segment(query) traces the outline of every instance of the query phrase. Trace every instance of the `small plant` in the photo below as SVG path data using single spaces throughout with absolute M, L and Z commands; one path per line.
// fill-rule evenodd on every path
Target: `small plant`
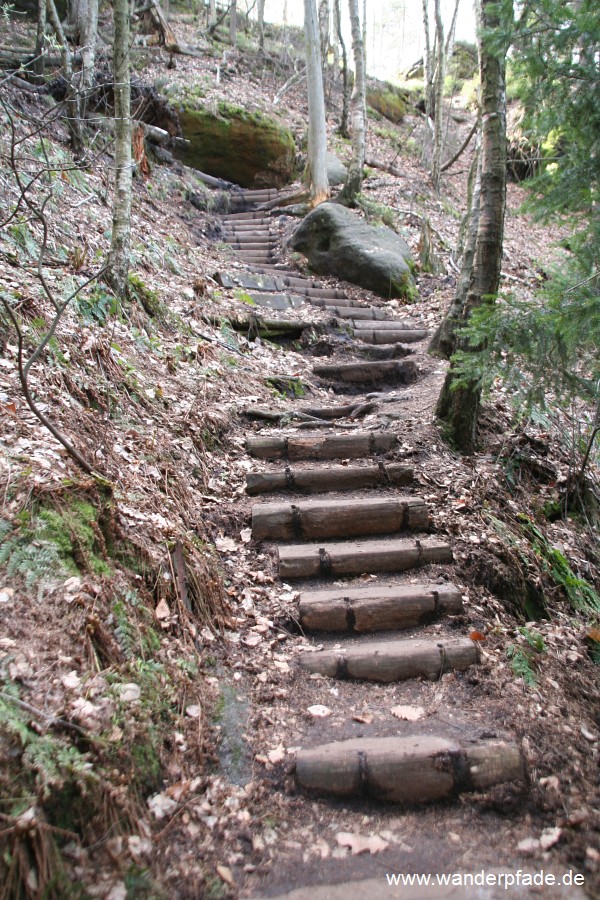
M 86 321 L 91 322 L 96 322 L 101 325 L 105 325 L 108 318 L 114 315 L 118 312 L 119 305 L 116 297 L 105 289 L 103 285 L 98 284 L 87 294 L 80 294 L 77 298 L 77 309 L 82 318 Z
M 517 630 L 524 640 L 524 644 L 510 644 L 507 649 L 507 657 L 510 661 L 512 670 L 517 677 L 521 677 L 528 687 L 534 687 L 537 682 L 536 668 L 539 662 L 539 657 L 546 652 L 546 646 L 542 635 L 538 632 L 533 631 L 523 625 Z

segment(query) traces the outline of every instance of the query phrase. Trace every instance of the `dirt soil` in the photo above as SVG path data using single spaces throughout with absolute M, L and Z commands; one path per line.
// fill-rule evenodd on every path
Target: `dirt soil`
M 36 509 L 69 510 L 75 498 L 101 511 L 91 543 L 69 538 L 81 550 L 76 567 L 28 581 L 26 565 L 7 559 L 0 571 L 0 671 L 5 699 L 14 687 L 28 724 L 40 737 L 57 731 L 72 737 L 102 778 L 82 824 L 67 824 L 59 844 L 69 880 L 93 897 L 271 897 L 299 888 L 410 873 L 508 868 L 583 873 L 588 896 L 600 892 L 600 827 L 598 670 L 585 639 L 594 621 L 573 609 L 519 529 L 522 514 L 534 520 L 579 575 L 600 589 L 596 532 L 577 517 L 546 521 L 541 508 L 559 497 L 571 463 L 560 432 L 552 423 L 517 425 L 500 383 L 484 409 L 479 452 L 466 459 L 446 447 L 432 415 L 447 365 L 416 346 L 419 379 L 361 422 L 361 428 L 377 424 L 400 436 L 399 448 L 388 457 L 415 465 L 415 490 L 430 505 L 433 533 L 451 541 L 455 563 L 425 572 L 431 581 L 449 579 L 463 590 L 465 612 L 443 624 L 446 633 L 473 634 L 481 650 L 480 666 L 433 681 L 368 686 L 303 675 L 295 667 L 300 654 L 338 641 L 305 637 L 296 625 L 298 586 L 279 582 L 273 546 L 252 541 L 244 474 L 256 467 L 243 448 L 247 435 L 288 431 L 250 421 L 243 412 L 256 406 L 283 411 L 304 403 L 345 402 L 312 375 L 314 342 L 278 344 L 250 339 L 227 325 L 233 314 L 249 315 L 241 293 L 219 287 L 214 274 L 241 267 L 215 236 L 216 216 L 193 208 L 186 197 L 200 187 L 192 171 L 154 164 L 149 176 L 134 179 L 132 267 L 140 289 L 117 315 L 87 314 L 81 304 L 71 304 L 31 381 L 37 402 L 115 487 L 108 495 L 75 464 L 28 410 L 18 383 L 16 337 L 7 327 L 0 335 L 0 470 L 4 540 L 15 540 Z M 527 788 L 504 787 L 419 809 L 309 798 L 297 790 L 292 773 L 295 749 L 333 739 L 415 733 L 470 739 L 506 735 L 521 745 L 528 771 Z M 419 298 L 406 310 L 398 300 L 387 305 L 432 330 L 440 321 L 456 287 L 457 271 L 452 255 L 465 205 L 469 150 L 445 177 L 440 198 L 432 192 L 422 153 L 423 121 L 416 113 L 397 126 L 379 119 L 369 122 L 369 153 L 400 168 L 401 177 L 370 169 L 363 195 L 390 208 L 394 222 L 417 256 L 422 219 L 429 217 L 444 274 L 418 276 Z M 135 50 L 136 75 L 145 82 L 201 83 L 207 105 L 220 98 L 267 112 L 290 71 L 286 55 L 272 46 L 268 59 L 203 44 L 201 57 L 170 56 L 158 49 Z M 50 284 L 59 294 L 67 280 L 92 274 L 110 242 L 110 154 L 107 150 L 84 175 L 67 175 L 51 210 Z M 540 226 L 519 211 L 527 191 L 510 184 L 502 287 L 526 298 L 538 285 L 563 226 Z M 49 317 L 32 258 L 8 241 L 5 230 L 0 250 L 0 289 L 19 298 L 28 336 Z M 289 90 L 279 104 L 300 143 L 307 126 L 303 84 Z M 194 601 L 186 605 L 178 589 L 177 546 L 198 578 Z M 460 145 L 473 116 L 457 103 L 449 122 L 448 154 Z M 0 778 L 5 841 L 17 840 L 9 776 Z M 332 149 L 347 161 L 350 145 L 336 134 L 340 99 L 333 89 L 328 114 Z M 302 382 L 305 397 L 293 400 L 272 391 L 266 376 L 293 376 Z M 24 750 L 1 722 L 0 753 L 9 773 Z M 140 743 L 155 734 L 158 770 L 139 778 Z M 39 116 L 41 99 L 6 86 L 13 109 Z M 527 621 L 521 598 L 526 593 L 544 597 L 548 617 Z M 184 17 L 176 26 L 183 42 L 198 45 L 198 28 Z M 290 314 L 309 318 L 327 335 L 327 316 L 314 306 Z M 399 705 L 423 708 L 418 722 L 403 721 L 390 712 Z M 52 779 L 30 797 L 37 818 L 52 790 Z M 25 872 L 41 875 L 32 829 Z M 529 658 L 533 680 L 514 669 L 515 649 Z M 49 136 L 66 157 L 64 127 L 56 121 Z M 344 284 L 350 295 L 380 307 L 384 301 Z M 121 606 L 139 630 L 124 639 Z M 282 243 L 297 221 L 288 215 L 280 220 Z M 372 839 L 360 853 L 347 834 Z M 142 635 L 143 659 L 126 649 Z M 316 704 L 329 708 L 325 719 L 308 712 Z M 542 636 L 537 650 L 531 650 L 531 633 Z M 15 201 L 4 182 L 5 204 Z M 88 290 L 90 309 L 100 300 Z

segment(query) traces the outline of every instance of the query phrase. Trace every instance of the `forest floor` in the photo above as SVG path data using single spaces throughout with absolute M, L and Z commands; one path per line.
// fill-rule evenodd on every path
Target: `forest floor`
M 463 458 L 445 446 L 432 414 L 446 366 L 418 347 L 419 380 L 386 410 L 386 426 L 402 436 L 398 458 L 413 462 L 420 492 L 431 509 L 434 532 L 451 541 L 455 563 L 444 571 L 463 589 L 465 612 L 454 624 L 477 633 L 483 661 L 475 672 L 383 688 L 354 684 L 342 704 L 333 680 L 300 681 L 292 662 L 310 641 L 291 627 L 298 592 L 278 579 L 274 551 L 251 540 L 245 438 L 261 429 L 242 415 L 250 407 L 289 410 L 291 399 L 275 392 L 266 377 L 299 379 L 310 402 L 333 398 L 314 377 L 306 347 L 249 339 L 228 326 L 232 315 L 249 315 L 241 293 L 218 286 L 213 275 L 240 267 L 226 247 L 214 241 L 215 217 L 192 207 L 187 197 L 202 187 L 189 169 L 154 165 L 148 177 L 134 178 L 132 297 L 117 310 L 109 291 L 91 283 L 68 308 L 30 380 L 37 402 L 113 486 L 109 492 L 79 469 L 27 408 L 16 374 L 17 343 L 8 321 L 0 322 L 0 526 L 0 681 L 0 807 L 7 872 L 34 893 L 60 853 L 66 876 L 55 896 L 68 896 L 66 884 L 94 897 L 267 897 L 302 887 L 375 879 L 383 885 L 385 873 L 517 869 L 583 873 L 589 897 L 600 891 L 600 830 L 598 668 L 589 651 L 590 616 L 575 610 L 522 526 L 526 516 L 581 577 L 600 590 L 597 533 L 579 514 L 546 520 L 544 510 L 557 505 L 573 462 L 565 435 L 578 429 L 577 417 L 518 423 L 500 383 L 483 411 L 479 452 Z M 407 731 L 390 710 L 399 703 L 424 708 L 424 730 L 441 722 L 453 736 L 466 728 L 510 734 L 521 745 L 528 770 L 527 791 L 497 790 L 418 810 L 308 798 L 297 790 L 292 775 L 295 748 L 319 740 L 357 736 L 368 723 L 381 735 Z M 457 271 L 450 258 L 465 207 L 470 150 L 444 178 L 440 197 L 431 190 L 422 150 L 423 118 L 410 115 L 399 126 L 373 119 L 369 126 L 369 153 L 400 168 L 401 178 L 371 169 L 363 196 L 383 206 L 417 257 L 423 216 L 429 218 L 444 274 L 418 276 L 419 296 L 407 312 L 431 330 L 439 323 L 456 287 Z M 48 210 L 50 236 L 47 284 L 58 296 L 96 270 L 110 243 L 110 153 L 106 150 L 89 171 L 65 170 Z M 206 103 L 221 99 L 268 112 L 291 69 L 272 51 L 269 64 L 252 51 L 223 53 L 207 45 L 199 58 L 176 56 L 174 71 L 161 50 L 135 50 L 136 75 L 144 83 L 202 83 Z M 540 285 L 564 227 L 535 224 L 521 209 L 527 190 L 509 184 L 502 288 L 525 299 Z M 1 232 L 0 291 L 18 301 L 26 346 L 45 330 L 50 315 L 35 272 L 40 230 L 32 223 Z M 277 108 L 300 142 L 307 129 L 303 84 L 288 91 Z M 39 97 L 5 86 L 20 132 L 45 109 Z M 459 146 L 473 119 L 457 101 L 448 129 L 448 155 Z M 64 126 L 56 121 L 48 127 L 48 149 L 57 167 L 68 165 Z M 335 134 L 338 95 L 332 91 L 329 112 L 331 148 L 347 161 L 350 144 Z M 187 608 L 178 589 L 180 550 L 195 578 Z M 199 43 L 195 25 L 182 19 L 177 30 L 190 45 Z M 525 615 L 524 596 L 546 606 L 544 615 Z M 2 186 L 6 209 L 16 198 L 8 174 Z M 317 703 L 330 710 L 326 724 L 308 712 Z M 540 896 L 576 896 L 575 890 L 545 890 Z M 311 306 L 310 319 L 325 326 L 326 315 Z M 375 305 L 381 300 L 344 286 Z

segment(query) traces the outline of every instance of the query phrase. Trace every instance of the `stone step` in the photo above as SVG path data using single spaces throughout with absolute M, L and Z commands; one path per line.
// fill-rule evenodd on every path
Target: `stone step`
M 353 796 L 389 802 L 412 803 L 449 799 L 465 791 L 484 791 L 495 785 L 510 782 L 524 782 L 525 766 L 519 748 L 514 744 L 499 740 L 489 740 L 461 745 L 449 738 L 427 735 L 415 735 L 408 737 L 357 738 L 299 750 L 296 755 L 296 779 L 299 786 L 308 791 L 345 798 Z
M 375 643 L 368 642 L 332 650 L 325 650 L 312 653 L 306 652 L 299 657 L 298 664 L 301 669 L 312 674 L 319 674 L 333 678 L 377 681 L 387 683 L 421 677 L 436 679 L 448 671 L 465 669 L 478 662 L 478 648 L 476 643 L 468 638 L 441 639 L 423 638 L 388 641 Z
M 247 452 L 252 456 L 263 459 L 287 459 L 291 460 L 364 458 L 378 452 L 387 452 L 397 445 L 397 436 L 388 432 L 365 431 L 349 433 L 321 435 L 301 435 L 295 434 L 276 436 L 263 436 L 249 437 L 246 441 Z
M 373 466 L 333 466 L 315 469 L 286 467 L 285 471 L 246 473 L 246 490 L 248 494 L 255 495 L 276 491 L 305 491 L 315 493 L 393 486 L 403 486 L 411 483 L 414 475 L 412 467 L 397 463 L 380 464 Z
M 378 361 L 359 361 L 347 363 L 319 365 L 313 367 L 313 373 L 319 378 L 347 383 L 363 384 L 390 383 L 408 383 L 414 381 L 418 374 L 418 368 L 414 360 L 404 360 L 393 359 Z
M 444 615 L 461 613 L 463 606 L 461 591 L 452 584 L 422 584 L 382 585 L 371 587 L 346 587 L 301 593 L 299 603 L 299 620 L 302 628 L 308 631 L 343 632 L 361 633 L 408 628 L 426 623 Z
M 248 295 L 255 304 L 261 307 L 280 311 L 284 311 L 290 309 L 296 309 L 302 306 L 304 302 L 303 297 L 299 295 L 282 293 L 272 294 L 257 292 L 248 293 Z
M 290 276 L 286 270 L 271 268 L 263 273 L 258 270 L 254 273 L 240 272 L 230 273 L 222 271 L 215 273 L 215 279 L 222 287 L 229 288 L 241 287 L 246 290 L 263 291 L 272 293 L 281 291 L 285 292 L 286 288 L 293 287 L 295 293 L 300 293 L 299 288 L 315 290 L 319 288 L 319 283 L 296 276 Z
M 361 309 L 363 308 L 359 302 L 347 297 L 343 291 L 338 291 L 332 290 L 330 294 L 339 293 L 339 296 L 333 297 L 317 297 L 311 298 L 311 304 L 315 306 L 319 307 L 328 311 L 332 311 L 337 308 L 336 303 L 337 300 L 344 300 L 344 304 L 342 308 L 357 308 Z
M 363 343 L 374 345 L 383 345 L 397 343 L 415 343 L 425 339 L 429 336 L 430 332 L 425 329 L 410 329 L 398 327 L 394 329 L 384 329 L 376 331 L 353 329 L 353 336 L 358 340 Z M 352 325 L 357 324 L 356 319 Z
M 374 498 L 350 498 L 262 503 L 252 506 L 252 537 L 256 540 L 313 540 L 319 538 L 340 538 L 379 534 L 389 534 L 408 530 L 427 531 L 429 527 L 429 512 L 422 498 L 405 496 L 381 497 Z
M 433 563 L 447 563 L 452 561 L 452 551 L 448 544 L 436 538 L 429 537 L 420 539 L 398 538 L 303 545 L 283 545 L 278 548 L 279 562 L 279 574 L 282 580 L 291 578 L 321 577 L 368 573 L 399 572 Z

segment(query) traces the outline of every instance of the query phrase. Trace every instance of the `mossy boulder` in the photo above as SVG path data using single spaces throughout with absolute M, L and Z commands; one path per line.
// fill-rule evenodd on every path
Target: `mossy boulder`
M 182 107 L 179 112 L 183 135 L 190 143 L 177 151 L 177 155 L 183 163 L 213 176 L 225 179 L 246 188 L 268 187 L 281 188 L 293 181 L 296 174 L 296 148 L 292 132 L 282 123 L 259 112 L 250 112 L 242 108 L 220 103 L 216 109 Z
M 292 236 L 291 247 L 306 256 L 310 266 L 316 273 L 333 275 L 372 291 L 387 299 L 398 297 L 411 300 L 416 296 L 416 289 L 412 274 L 414 267 L 410 249 L 404 240 L 388 227 L 369 225 L 356 213 L 336 203 L 328 202 L 319 205 L 304 218 Z
M 385 118 L 396 124 L 402 121 L 406 113 L 407 108 L 408 96 L 407 92 L 402 90 L 387 82 L 374 81 L 368 82 L 366 97 L 369 106 Z

